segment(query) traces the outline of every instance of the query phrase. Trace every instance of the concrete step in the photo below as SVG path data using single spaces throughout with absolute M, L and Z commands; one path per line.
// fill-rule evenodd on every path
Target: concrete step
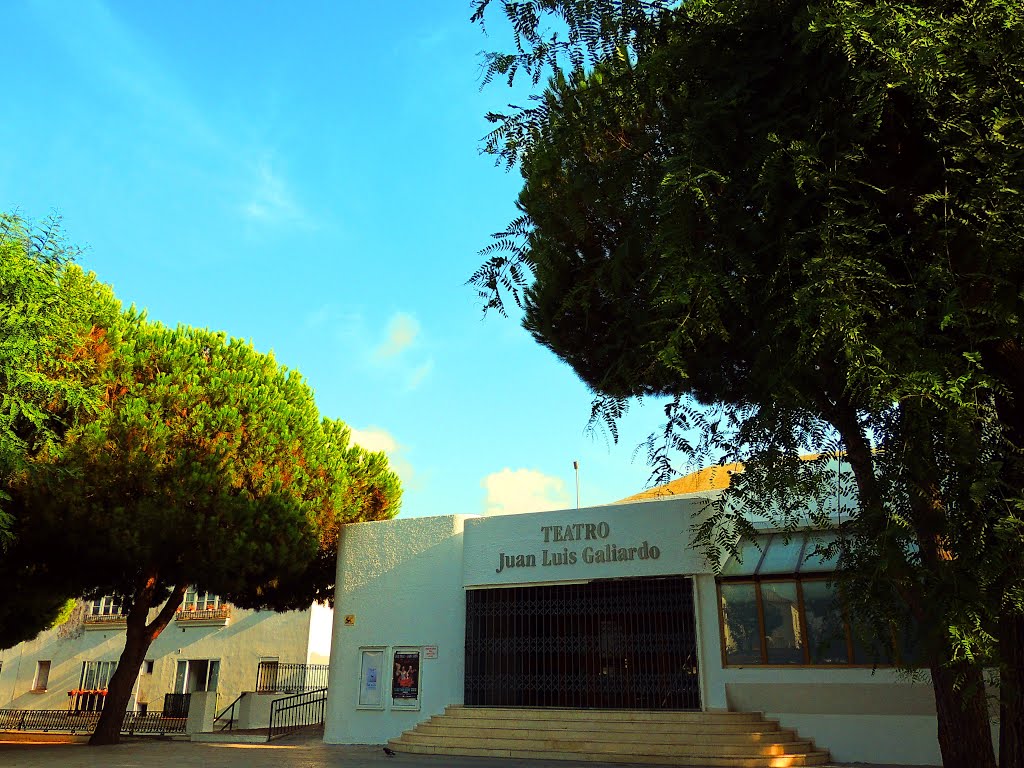
M 803 754 L 791 755 L 750 757 L 724 756 L 713 754 L 694 755 L 674 754 L 652 754 L 633 752 L 616 753 L 598 752 L 570 752 L 558 750 L 538 750 L 507 748 L 448 747 L 440 745 L 405 744 L 393 740 L 389 745 L 397 751 L 413 754 L 490 757 L 627 763 L 684 766 L 707 768 L 792 768 L 800 766 L 826 765 L 829 761 L 829 753 L 817 750 Z
M 814 744 L 757 713 L 631 711 L 621 710 L 578 710 L 450 706 L 443 715 L 433 717 L 389 743 L 395 751 L 421 754 L 600 761 L 615 763 L 738 768 L 788 768 L 827 764 L 829 752 L 815 748 Z
M 432 717 L 428 724 L 467 728 L 505 728 L 550 730 L 575 729 L 581 731 L 632 732 L 641 727 L 643 732 L 704 733 L 736 734 L 748 733 L 755 729 L 761 732 L 778 731 L 779 726 L 776 720 L 762 720 L 706 722 L 666 722 L 645 720 L 639 721 L 620 720 L 616 721 L 599 721 L 571 720 L 555 717 L 547 719 L 533 718 L 519 719 L 509 716 L 500 719 L 484 718 L 464 718 L 457 715 L 443 715 Z
M 243 730 L 191 733 L 190 738 L 191 742 L 230 744 L 242 744 L 263 743 L 267 742 L 267 729 Z
M 484 727 L 451 723 L 442 718 L 433 718 L 415 728 L 417 733 L 439 737 L 453 737 L 468 736 L 547 739 L 566 738 L 584 739 L 592 741 L 612 741 L 626 743 L 640 743 L 648 741 L 662 743 L 776 744 L 795 741 L 797 737 L 793 731 L 779 729 L 754 731 L 748 727 L 738 732 L 716 732 L 696 728 L 684 730 L 676 727 L 661 725 L 657 730 L 646 726 L 643 730 L 635 729 L 580 728 L 580 724 L 542 727 L 541 721 L 528 726 Z
M 568 721 L 581 720 L 591 722 L 653 722 L 676 723 L 728 723 L 759 722 L 764 718 L 761 712 L 712 712 L 692 711 L 572 709 L 496 707 L 469 707 L 462 705 L 449 705 L 445 711 L 445 717 L 478 718 L 497 720 L 512 719 L 519 721 L 536 719 L 545 720 L 554 719 Z
M 810 741 L 797 741 L 778 744 L 754 744 L 688 743 L 668 740 L 624 743 L 620 741 L 599 741 L 587 738 L 568 736 L 545 739 L 535 738 L 516 738 L 505 735 L 495 736 L 463 736 L 439 738 L 417 732 L 408 732 L 395 741 L 400 744 L 435 745 L 490 749 L 520 749 L 546 751 L 552 750 L 627 755 L 637 752 L 654 755 L 705 755 L 711 753 L 724 756 L 755 757 L 802 754 L 814 750 Z

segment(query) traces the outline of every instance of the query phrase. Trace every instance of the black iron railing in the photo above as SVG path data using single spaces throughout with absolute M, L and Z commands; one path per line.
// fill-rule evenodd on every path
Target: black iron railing
M 100 716 L 99 712 L 78 712 L 66 710 L 28 710 L 0 709 L 0 731 L 37 731 L 93 732 Z
M 328 687 L 329 665 L 325 664 L 282 664 L 278 662 L 264 662 L 259 663 L 256 686 L 256 693 L 301 693 L 320 689 Z
M 66 710 L 22 710 L 0 709 L 0 731 L 62 732 L 75 733 L 93 733 L 100 717 L 100 712 L 78 712 Z M 124 716 L 121 732 L 128 734 L 155 734 L 184 733 L 187 717 L 166 716 L 160 712 L 150 712 L 146 713 L 128 712 Z
M 283 736 L 304 727 L 323 723 L 327 696 L 327 688 L 320 689 L 290 696 L 271 702 L 271 713 L 267 741 Z
M 190 704 L 190 693 L 170 693 L 164 695 L 164 702 L 163 711 L 167 716 L 174 717 L 183 717 L 187 718 Z
M 82 622 L 87 625 L 114 625 L 125 624 L 127 621 L 127 616 L 120 613 L 110 614 L 86 615 Z
M 169 733 L 185 733 L 186 729 L 187 717 L 167 716 L 161 712 L 149 712 L 145 713 L 129 712 L 125 716 L 121 732 L 131 735 L 136 734 L 154 734 L 161 735 Z
M 214 719 L 214 730 L 225 731 L 232 731 L 237 718 L 235 712 L 237 706 L 241 700 L 247 693 L 243 692 L 229 705 L 219 714 Z M 217 727 L 219 723 L 222 723 L 219 728 Z

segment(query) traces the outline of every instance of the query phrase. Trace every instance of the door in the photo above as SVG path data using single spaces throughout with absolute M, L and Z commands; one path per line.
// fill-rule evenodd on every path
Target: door
M 583 584 L 468 590 L 467 595 L 465 681 L 466 705 L 642 709 L 700 709 L 695 617 L 691 579 L 681 577 L 598 580 Z

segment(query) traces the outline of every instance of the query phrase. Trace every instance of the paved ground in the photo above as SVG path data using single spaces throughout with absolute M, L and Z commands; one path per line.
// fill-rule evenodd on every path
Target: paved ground
M 501 768 L 608 768 L 612 765 L 603 763 L 412 755 L 399 754 L 393 758 L 387 757 L 379 746 L 335 746 L 297 738 L 292 744 L 286 740 L 269 744 L 206 744 L 172 741 L 135 741 L 109 747 L 90 748 L 79 744 L 24 744 L 0 743 L 0 765 L 4 768 L 352 768 Z

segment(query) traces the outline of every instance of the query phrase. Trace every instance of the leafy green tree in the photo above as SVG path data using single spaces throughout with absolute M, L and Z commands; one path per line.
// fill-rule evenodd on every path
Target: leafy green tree
M 122 335 L 103 380 L 104 403 L 96 418 L 69 431 L 63 443 L 40 454 L 24 486 L 26 520 L 19 533 L 19 546 L 47 552 L 53 581 L 77 583 L 83 596 L 117 595 L 122 599 L 127 621 L 126 643 L 110 682 L 103 712 L 90 744 L 116 743 L 132 687 L 149 646 L 174 616 L 188 587 L 216 593 L 239 606 L 283 610 L 308 606 L 311 600 L 329 595 L 336 574 L 325 542 L 341 522 L 397 513 L 399 484 L 382 479 L 390 494 L 385 505 L 369 508 L 351 494 L 347 450 L 339 423 L 320 420 L 311 391 L 300 376 L 245 343 L 218 333 L 186 327 L 167 328 L 131 310 L 124 316 Z
M 31 638 L 60 619 L 73 591 L 45 583 L 46 566 L 35 553 L 20 557 L 12 540 L 12 528 L 16 528 L 19 502 L 11 493 L 34 456 L 61 443 L 67 431 L 96 411 L 100 401 L 99 378 L 109 353 L 108 331 L 115 323 L 120 309 L 110 289 L 72 263 L 78 251 L 66 242 L 56 219 L 37 226 L 17 216 L 0 213 L 0 578 L 6 586 L 4 600 L 0 604 L 0 649 Z
M 554 71 L 546 87 L 528 107 L 490 116 L 497 126 L 485 146 L 508 165 L 520 164 L 525 183 L 518 202 L 522 214 L 484 253 L 490 258 L 472 278 L 490 307 L 501 309 L 509 296 L 525 308 L 524 326 L 595 390 L 595 417 L 613 425 L 632 397 L 667 396 L 665 432 L 647 444 L 656 471 L 665 473 L 677 456 L 744 461 L 747 469 L 700 527 L 712 553 L 715 529 L 744 529 L 751 514 L 794 528 L 803 521 L 806 498 L 822 500 L 835 483 L 826 456 L 840 454 L 851 469 L 859 502 L 840 539 L 843 596 L 875 632 L 915 617 L 936 697 L 940 745 L 946 766 L 994 766 L 982 676 L 986 663 L 999 663 L 1001 765 L 1024 765 L 1024 418 L 1024 348 L 1020 324 L 1024 281 L 1021 185 L 1024 175 L 1024 12 L 1019 3 L 697 0 L 683 4 L 634 0 L 526 0 L 501 5 L 516 29 L 516 52 L 489 55 L 487 78 Z M 827 454 L 817 463 L 798 460 L 808 450 Z M 489 0 L 477 0 L 475 18 L 482 19 Z

